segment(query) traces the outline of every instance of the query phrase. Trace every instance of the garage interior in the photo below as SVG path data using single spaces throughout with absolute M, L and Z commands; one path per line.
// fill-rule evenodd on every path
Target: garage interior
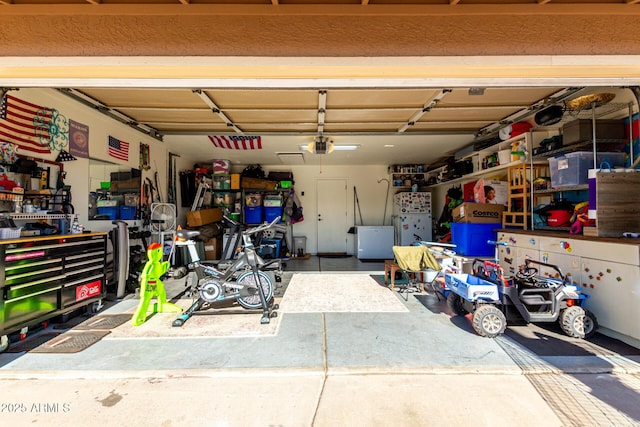
M 160 145 L 152 150 L 179 154 L 180 167 L 221 159 L 230 160 L 234 172 L 256 163 L 275 171 L 293 170 L 306 191 L 305 220 L 294 233 L 307 235 L 308 250 L 317 251 L 316 213 L 319 208 L 311 185 L 317 180 L 345 176 L 350 187 L 357 184 L 367 224 L 384 224 L 382 178 L 391 179 L 388 166 L 421 164 L 437 178 L 440 168 L 466 148 L 480 149 L 501 141 L 500 132 L 523 120 L 535 125 L 533 130 L 556 133 L 574 119 L 622 119 L 638 113 L 637 86 L 640 82 L 640 54 L 635 34 L 637 27 L 637 2 L 464 2 L 314 2 L 166 2 L 150 4 L 132 1 L 59 3 L 48 0 L 44 2 L 1 2 L 0 33 L 4 42 L 0 86 L 16 96 L 42 90 L 53 100 L 63 98 L 110 118 Z M 599 309 L 598 318 L 607 333 L 637 347 L 640 340 L 635 314 L 638 301 L 621 292 Z M 215 150 L 208 135 L 260 135 L 262 150 Z M 637 244 L 626 259 L 606 259 L 590 269 L 606 272 L 612 262 L 624 285 L 638 280 Z M 615 93 L 615 99 L 597 107 L 568 108 L 566 104 L 588 94 Z M 562 106 L 563 119 L 549 126 L 536 124 L 534 117 L 548 106 Z M 437 181 L 432 189 L 434 217 L 442 210 L 448 186 Z M 334 152 L 315 155 L 307 147 L 323 136 L 333 142 Z M 349 187 L 345 228 L 357 222 Z M 97 232 L 110 230 L 110 222 L 82 220 Z M 588 253 L 565 261 L 582 272 Z M 69 174 L 84 174 L 85 161 L 69 163 Z M 345 172 L 350 167 L 356 174 L 368 174 L 369 188 Z M 77 210 L 86 216 L 85 198 L 76 195 Z M 503 230 L 508 240 L 531 236 Z M 343 145 L 357 145 L 355 152 L 338 150 Z M 74 191 L 85 191 L 84 184 L 73 182 Z M 237 28 L 251 28 L 239 37 Z M 624 300 L 624 308 L 611 304 Z M 160 165 L 161 182 L 167 181 Z M 537 245 L 537 255 L 546 253 Z

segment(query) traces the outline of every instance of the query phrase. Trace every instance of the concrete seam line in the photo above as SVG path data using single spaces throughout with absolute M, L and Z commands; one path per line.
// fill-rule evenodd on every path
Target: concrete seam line
M 325 312 L 321 313 L 322 327 L 322 335 L 323 341 L 322 345 L 323 355 L 323 379 L 322 384 L 312 419 L 311 426 L 315 425 L 315 421 L 317 416 L 320 404 L 325 388 L 328 375 L 327 356 L 327 344 L 326 323 Z

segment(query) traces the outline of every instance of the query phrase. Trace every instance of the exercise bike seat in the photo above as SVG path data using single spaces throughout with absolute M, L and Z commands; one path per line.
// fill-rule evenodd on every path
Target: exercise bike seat
M 190 240 L 195 237 L 201 234 L 200 233 L 200 232 L 196 230 L 177 230 L 176 235 L 181 239 L 185 239 Z

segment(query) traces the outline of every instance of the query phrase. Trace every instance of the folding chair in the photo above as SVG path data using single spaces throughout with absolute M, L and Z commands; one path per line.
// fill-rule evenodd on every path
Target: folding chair
M 442 266 L 431 252 L 428 247 L 420 245 L 418 246 L 393 246 L 395 260 L 401 271 L 403 276 L 406 280 L 406 284 L 398 284 L 398 291 L 407 301 L 409 292 L 424 292 L 426 284 L 431 292 L 432 290 L 439 300 L 438 291 L 435 286 L 436 280 L 439 274 L 443 270 Z

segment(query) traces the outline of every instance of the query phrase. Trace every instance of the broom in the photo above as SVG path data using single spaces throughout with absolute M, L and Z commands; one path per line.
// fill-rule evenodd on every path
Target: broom
M 361 227 L 363 224 L 362 217 L 358 198 L 356 188 L 354 185 L 354 206 L 353 210 L 354 210 L 353 216 L 354 220 L 354 225 L 348 230 L 348 234 L 355 234 L 356 232 L 356 204 L 357 206 L 360 219 Z

